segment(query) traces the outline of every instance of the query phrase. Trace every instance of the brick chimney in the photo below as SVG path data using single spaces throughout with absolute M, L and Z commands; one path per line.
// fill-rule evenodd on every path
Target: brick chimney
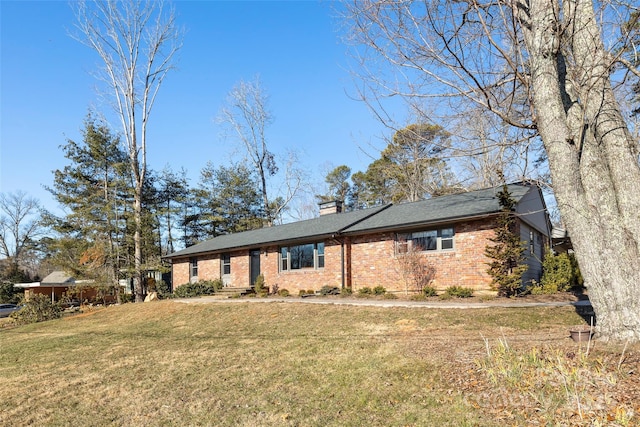
M 332 200 L 334 201 L 330 201 L 319 203 L 320 211 L 320 215 L 334 214 L 342 212 L 342 205 L 343 205 L 342 201 L 336 200 Z

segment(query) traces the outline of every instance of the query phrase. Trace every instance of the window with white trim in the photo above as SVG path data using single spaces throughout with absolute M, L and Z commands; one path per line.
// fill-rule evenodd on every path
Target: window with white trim
M 190 279 L 197 279 L 198 275 L 198 259 L 196 258 L 190 258 L 189 263 L 190 269 Z
M 293 246 L 281 247 L 280 252 L 280 271 L 287 271 L 303 269 L 315 269 L 324 268 L 324 243 L 320 242 Z
M 410 250 L 422 252 L 450 251 L 454 249 L 454 231 L 453 227 L 429 230 L 400 234 L 398 234 L 396 240 L 396 253 L 400 254 L 408 252 Z
M 231 257 L 229 253 L 225 253 L 221 255 L 221 274 L 224 275 L 229 275 L 231 272 Z

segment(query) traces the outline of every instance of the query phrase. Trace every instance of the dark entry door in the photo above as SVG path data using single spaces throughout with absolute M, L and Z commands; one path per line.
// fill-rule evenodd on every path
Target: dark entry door
M 260 250 L 251 250 L 250 253 L 250 285 L 253 286 L 257 278 L 260 274 Z

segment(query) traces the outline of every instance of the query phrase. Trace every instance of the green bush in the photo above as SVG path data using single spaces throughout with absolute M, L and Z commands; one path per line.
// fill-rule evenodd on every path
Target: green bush
M 473 296 L 473 289 L 460 286 L 451 286 L 446 289 L 444 293 L 449 296 L 451 297 L 458 298 L 468 298 L 472 296 Z
M 278 296 L 282 297 L 286 297 L 290 296 L 290 292 L 288 290 L 283 288 L 284 289 L 278 289 L 277 294 Z
M 363 287 L 358 289 L 358 293 L 364 295 L 371 295 L 372 293 L 372 289 L 369 287 Z
M 532 279 L 532 283 L 529 289 L 532 295 L 545 295 L 558 293 L 557 285 L 551 285 L 545 286 L 541 283 L 539 283 Z
M 336 295 L 340 293 L 340 292 L 339 288 L 332 286 L 325 285 L 320 289 L 319 293 L 324 296 L 329 295 Z
M 62 308 L 57 304 L 51 302 L 51 298 L 49 296 L 41 294 L 36 294 L 31 296 L 28 301 L 25 301 L 21 310 L 15 312 L 10 315 L 18 324 L 27 324 L 45 321 L 60 318 L 62 315 Z
M 341 289 L 340 294 L 341 296 L 346 297 L 350 296 L 354 293 L 353 292 L 352 288 L 348 287 L 344 287 L 346 288 Z
M 174 290 L 174 294 L 176 297 L 185 298 L 194 297 L 204 295 L 211 295 L 213 294 L 222 287 L 222 283 L 220 279 L 212 281 L 197 281 L 199 282 L 185 284 L 178 287 Z
M 424 286 L 422 294 L 426 297 L 430 297 L 437 296 L 437 292 L 436 289 L 432 286 Z
M 543 263 L 543 275 L 539 285 L 534 284 L 532 288 L 532 293 L 549 293 L 564 292 L 574 287 L 579 287 L 583 285 L 583 281 L 574 255 L 565 253 L 556 255 L 550 252 L 546 254 Z
M 258 275 L 254 283 L 254 290 L 256 294 L 261 294 L 265 292 L 269 293 L 268 292 L 268 288 L 265 283 L 264 277 L 262 274 Z
M 161 280 L 155 283 L 155 288 L 159 298 L 162 299 L 171 298 L 171 293 L 169 289 L 169 286 L 165 281 Z M 121 298 L 122 300 L 122 295 Z
M 387 292 L 385 288 L 382 286 L 377 286 L 372 289 L 372 293 L 375 295 L 383 295 Z

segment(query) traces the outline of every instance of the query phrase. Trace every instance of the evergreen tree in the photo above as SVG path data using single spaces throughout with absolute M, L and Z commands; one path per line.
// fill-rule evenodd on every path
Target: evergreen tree
M 393 196 L 393 181 L 387 172 L 392 166 L 389 159 L 383 157 L 374 161 L 370 164 L 365 172 L 358 172 L 353 174 L 351 178 L 353 183 L 352 195 L 354 204 L 358 209 L 382 205 L 392 202 Z
M 198 186 L 193 193 L 195 208 L 192 208 L 190 215 L 186 216 L 185 221 L 189 243 L 195 242 L 220 235 L 260 228 L 268 219 L 267 215 L 263 208 L 263 201 L 258 189 L 256 174 L 243 164 L 235 164 L 216 168 L 209 162 L 201 172 L 201 178 Z
M 163 169 L 158 178 L 157 187 L 158 187 L 157 202 L 157 207 L 158 221 L 161 227 L 162 240 L 160 244 L 162 255 L 175 252 L 178 240 L 177 235 L 174 229 L 184 217 L 185 207 L 187 200 L 189 191 L 189 187 L 186 175 L 186 170 L 183 169 L 178 173 L 173 172 L 168 166 Z
M 351 200 L 352 192 L 351 184 L 348 182 L 351 175 L 351 169 L 345 165 L 341 165 L 330 171 L 325 178 L 325 182 L 327 185 L 327 193 L 315 196 L 321 203 L 336 200 L 343 202 L 348 211 L 354 208 Z
M 392 198 L 393 202 L 414 201 L 423 200 L 431 196 L 449 193 L 449 188 L 454 186 L 454 178 L 442 157 L 448 148 L 449 144 L 449 135 L 441 126 L 422 123 L 410 125 L 396 132 L 382 154 L 382 158 L 386 160 L 386 167 L 382 170 L 391 186 Z
M 48 189 L 68 213 L 63 217 L 48 216 L 48 221 L 60 236 L 47 244 L 52 253 L 51 262 L 78 277 L 94 279 L 98 284 L 107 287 L 113 287 L 119 292 L 118 281 L 121 269 L 126 267 L 127 253 L 130 246 L 126 238 L 131 227 L 131 216 L 125 207 L 130 205 L 131 189 L 130 182 L 127 178 L 128 158 L 120 147 L 118 138 L 112 134 L 107 125 L 90 114 L 85 121 L 83 132 L 83 143 L 78 143 L 69 139 L 62 148 L 66 158 L 72 162 L 61 170 L 54 171 L 54 186 Z
M 494 237 L 489 239 L 493 244 L 485 247 L 485 255 L 490 259 L 488 273 L 493 279 L 492 285 L 500 296 L 510 296 L 517 295 L 522 288 L 522 276 L 528 267 L 523 263 L 525 259 L 524 254 L 525 248 L 521 241 L 517 232 L 516 218 L 514 213 L 516 204 L 509 191 L 508 187 L 505 182 L 501 191 L 497 193 L 501 210 L 497 220 L 497 226 Z

